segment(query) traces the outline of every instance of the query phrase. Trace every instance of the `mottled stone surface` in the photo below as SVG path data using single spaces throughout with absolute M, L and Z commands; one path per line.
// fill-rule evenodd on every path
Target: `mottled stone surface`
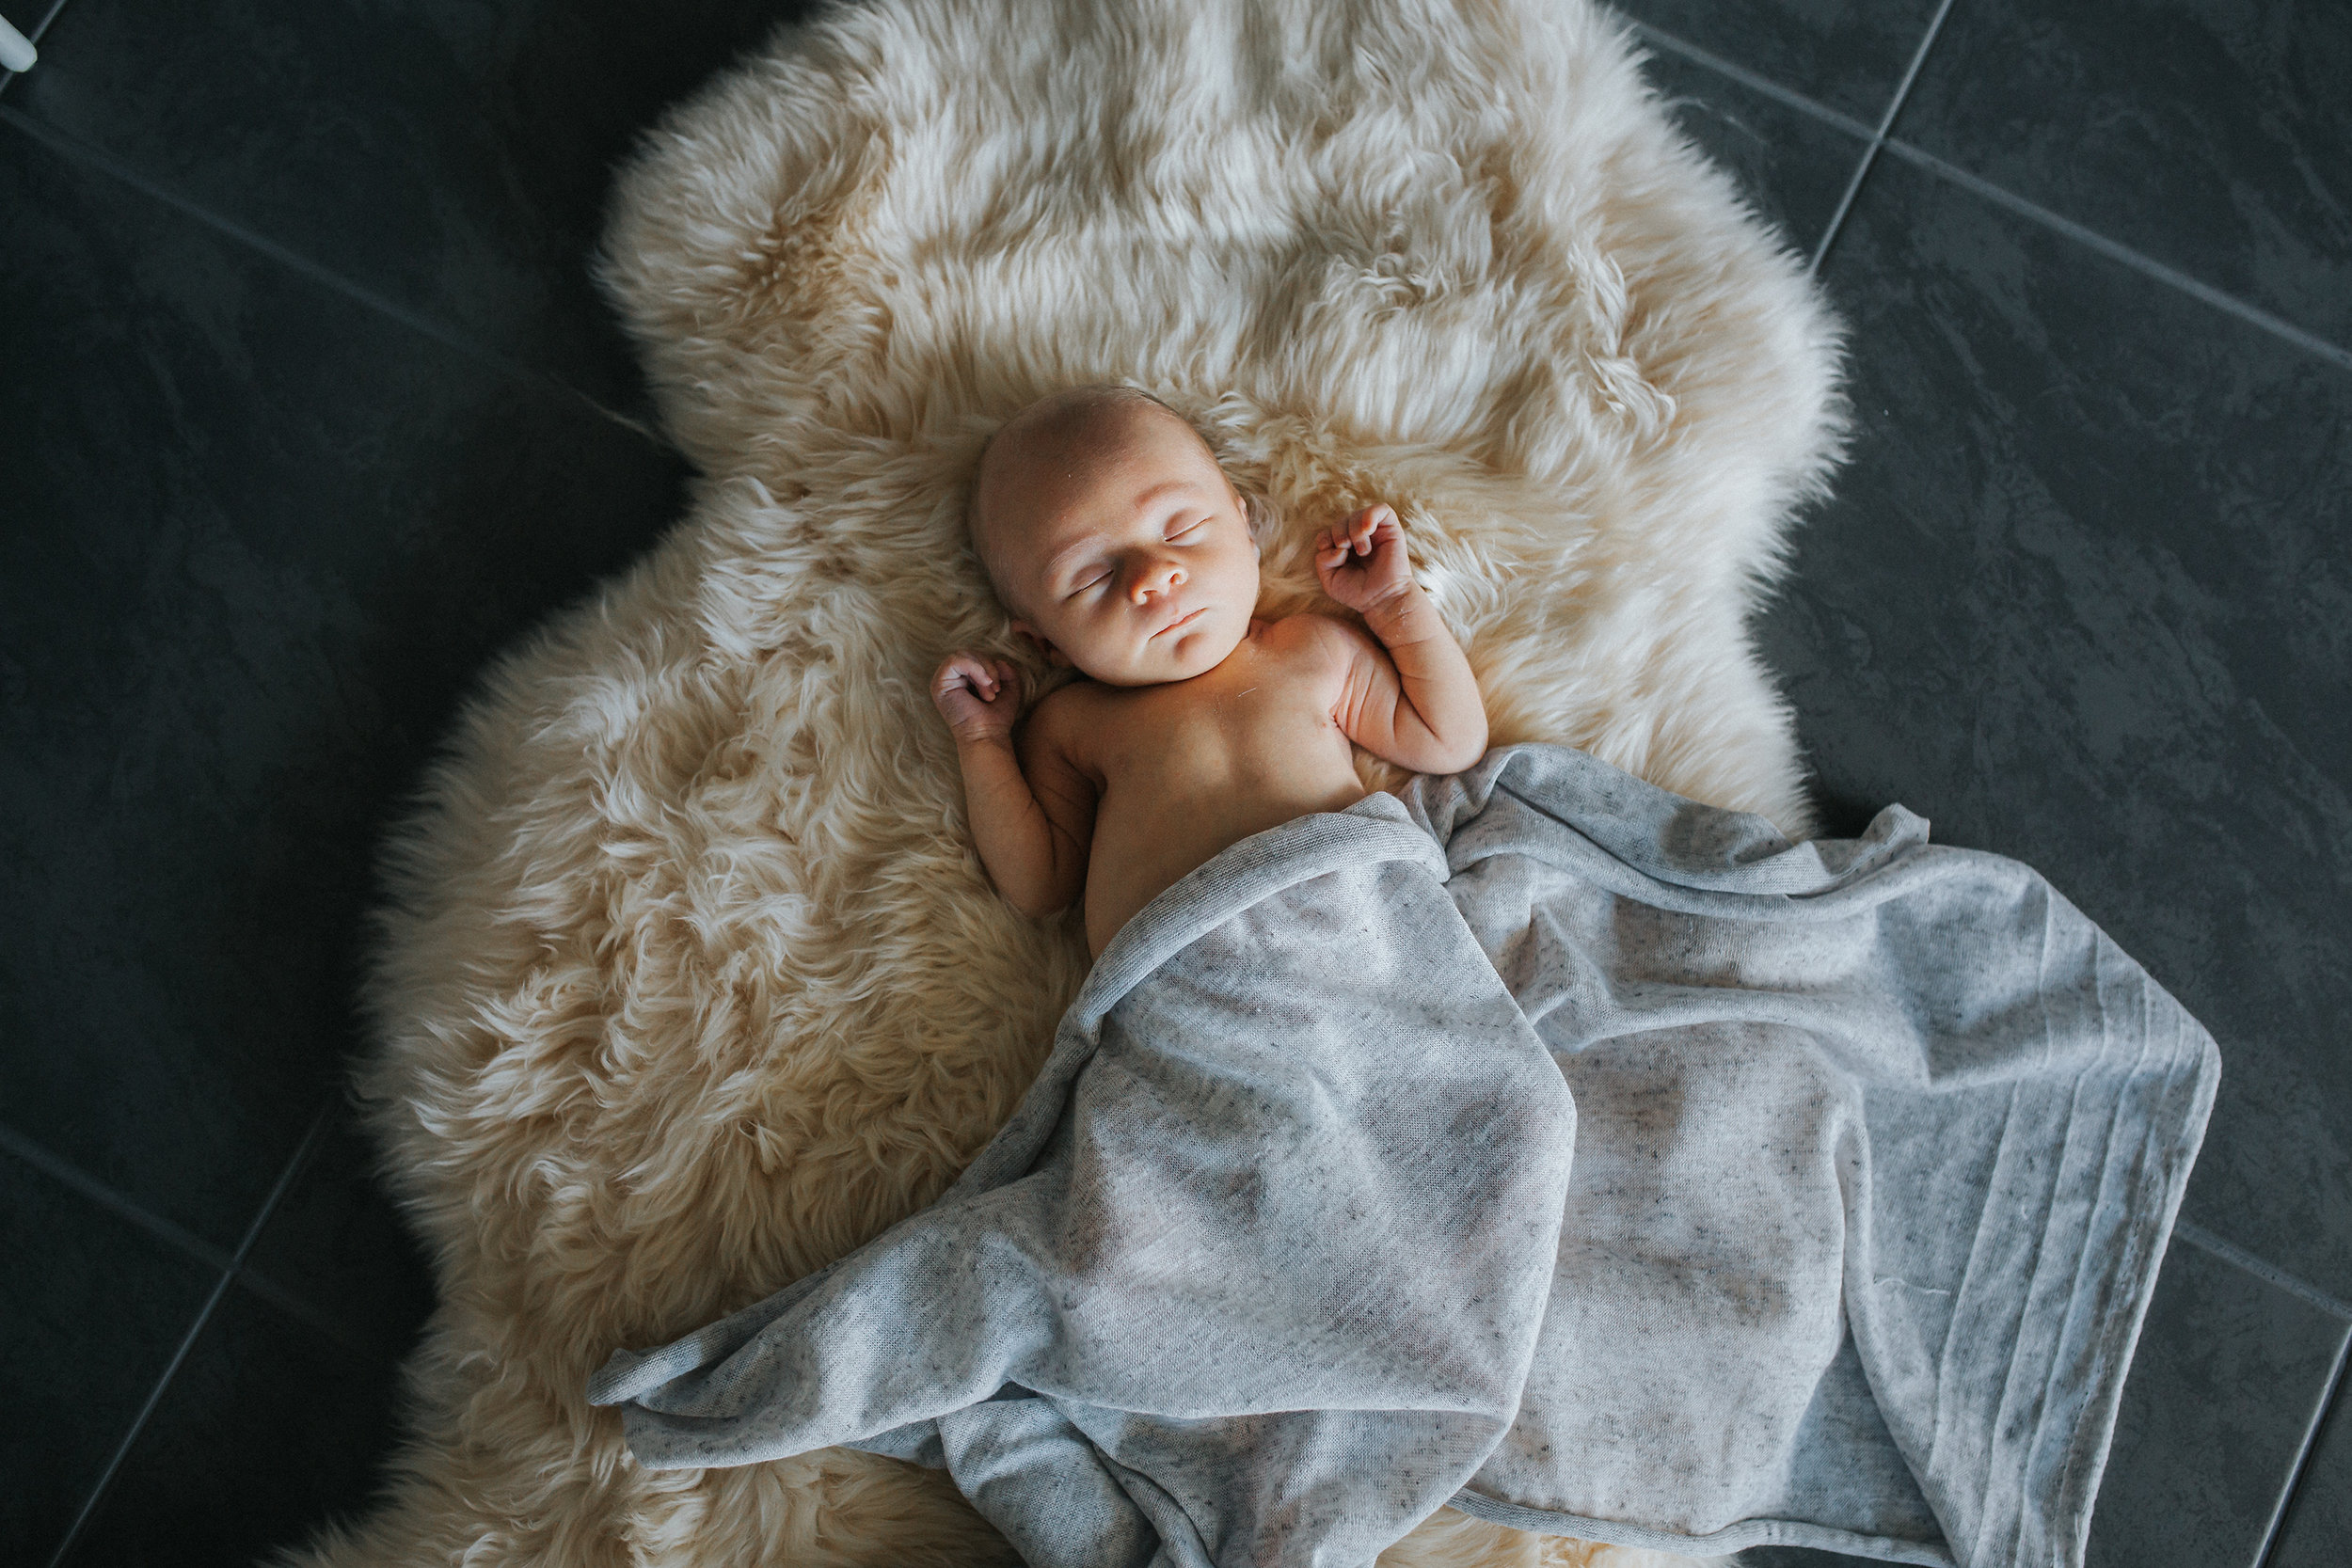
M 2256 1568 L 2283 1476 L 2294 1464 L 2348 1328 L 2344 1320 L 2194 1246 L 2176 1241 L 2167 1259 L 2135 1360 L 2091 1530 L 2087 1568 L 2138 1568 L 2156 1563 L 2204 1564 L 2214 1568 Z
M 402 8 L 352 0 L 242 0 L 204 7 L 70 0 L 0 103 L 0 1125 L 40 1157 L 0 1156 L 11 1488 L 0 1496 L 0 1557 L 47 1562 L 278 1185 L 352 1045 L 351 957 L 375 836 L 473 673 L 496 647 L 647 542 L 675 513 L 676 465 L 595 408 L 640 409 L 640 382 L 586 277 L 611 166 L 637 129 L 783 14 L 771 0 L 679 0 L 659 17 L 606 0 Z M 1836 831 L 1897 798 L 1936 819 L 1938 835 L 2035 863 L 2195 1009 L 2223 1043 L 2225 1086 L 2186 1212 L 2202 1227 L 2339 1300 L 2352 1295 L 2352 733 L 2344 718 L 2352 622 L 2352 8 L 2218 0 L 2067 5 L 1958 0 L 1826 261 L 1827 282 L 1854 326 L 1855 462 L 1812 523 L 1761 637 L 1785 676 Z M 359 1502 L 389 1445 L 388 1380 L 427 1299 L 421 1263 L 341 1128 L 295 1176 L 94 1515 L 81 1561 L 246 1562 Z M 2213 1254 L 2177 1247 L 2150 1325 L 2095 1543 L 2103 1563 L 2237 1565 L 2275 1513 L 2328 1377 L 2329 1310 Z M 1624 0 L 1626 13 L 1750 75 L 1743 83 L 1654 42 L 1652 80 L 1797 249 L 1813 250 L 1939 8 L 1934 0 Z M 2352 1426 L 2341 1391 L 2281 1524 L 2273 1568 L 2333 1568 L 2352 1532 Z M 1913 147 L 2147 258 L 2122 263 L 1946 180 Z M 2169 286 L 2167 268 L 2308 336 L 2280 336 Z
M 2352 1542 L 2352 1402 L 2339 1385 L 2331 1412 L 2320 1428 L 2292 1504 L 2287 1512 L 2268 1568 L 2340 1568 Z
M 10 1152 L 0 1151 L 0 1308 L 8 1331 L 0 1340 L 0 1391 L 11 1414 L 7 1453 L 10 1482 L 0 1490 L 0 1561 L 40 1563 L 64 1533 L 178 1348 L 179 1340 L 212 1289 L 215 1272 L 120 1214 L 87 1199 Z
M 2352 986 L 2342 932 L 2352 896 L 2352 707 L 2341 700 L 2352 651 L 2352 536 L 2342 525 L 2352 479 L 2352 373 L 1891 158 L 1882 158 L 1832 253 L 1825 276 L 1853 330 L 1855 454 L 1836 499 L 1800 537 L 1794 578 L 1762 627 L 1835 819 L 1897 798 L 1935 822 L 1938 840 L 2005 852 L 2039 867 L 2207 1023 L 2225 1054 L 2221 1096 L 2187 1205 L 2191 1218 L 2340 1296 L 2352 1291 L 2352 1058 L 2340 1045 Z
M 199 1336 L 66 1560 L 77 1568 L 161 1563 L 246 1568 L 260 1545 L 295 1545 L 326 1525 L 359 1513 L 377 1488 L 379 1461 L 394 1438 L 398 1376 L 395 1360 L 331 1339 L 248 1292 L 232 1288 Z
M 659 9 L 604 0 L 416 8 L 349 0 L 250 0 L 159 8 L 134 0 L 73 0 L 42 39 L 42 61 L 0 101 L 118 162 L 123 170 L 451 332 L 476 348 L 548 373 L 612 406 L 638 406 L 638 378 L 609 315 L 596 305 L 585 264 L 598 235 L 610 168 L 658 112 L 797 8 L 774 0 L 689 0 Z
M 11 130 L 0 141 L 0 289 L 9 300 L 0 414 L 8 443 L 10 528 L 0 533 L 0 918 L 8 939 L 0 953 L 0 1118 L 216 1245 L 233 1246 L 339 1073 L 353 1035 L 354 949 L 377 836 L 475 671 L 502 644 L 645 544 L 667 519 L 676 490 L 675 461 L 578 402 L 485 367 Z
M 2134 5 L 2050 6 L 2031 0 L 1974 0 L 1957 5 L 1905 107 L 1894 135 L 2343 347 L 2352 346 L 2352 9 L 2335 0 L 2154 0 Z

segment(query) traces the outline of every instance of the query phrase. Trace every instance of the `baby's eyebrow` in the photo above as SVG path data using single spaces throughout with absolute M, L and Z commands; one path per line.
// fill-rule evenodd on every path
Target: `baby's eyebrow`
M 1048 559 L 1041 569 L 1041 577 L 1049 582 L 1058 576 L 1069 559 L 1097 549 L 1100 541 L 1089 535 L 1081 538 L 1058 551 Z
M 1193 482 L 1188 478 L 1179 477 L 1161 482 L 1150 487 L 1136 497 L 1134 503 L 1135 510 L 1139 514 L 1147 509 L 1156 500 L 1171 492 L 1189 492 L 1195 488 Z

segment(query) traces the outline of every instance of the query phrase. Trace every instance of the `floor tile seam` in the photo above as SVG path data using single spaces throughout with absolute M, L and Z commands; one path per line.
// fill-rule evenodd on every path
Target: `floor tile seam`
M 1879 140 L 1873 139 L 1865 148 L 1841 193 L 1836 204 L 1807 261 L 1806 271 L 1808 277 L 1818 277 L 1832 245 L 1840 231 L 1883 145 Z
M 2346 1323 L 2352 1323 L 2352 1303 L 2345 1302 L 2198 1224 L 2184 1218 L 2175 1222 L 2172 1235 L 2258 1277 L 2266 1283 Z
M 264 1227 L 301 1169 L 305 1167 L 321 1140 L 333 1106 L 332 1099 L 314 1114 L 302 1138 L 249 1223 L 238 1245 L 139 1410 L 124 1433 L 49 1560 L 49 1568 L 61 1568 L 110 1488 L 122 1465 L 163 1400 L 183 1362 L 209 1323 Z
M 2306 1425 L 2298 1449 L 2274 1503 L 2260 1549 L 2253 1560 L 2253 1568 L 2268 1568 L 2295 1499 L 2307 1474 L 2319 1436 L 2343 1389 L 2348 1357 L 2352 1357 L 2352 1323 L 2347 1323 L 2341 1334 L 2331 1370 L 2319 1402 Z
M 0 1123 L 0 1153 L 7 1154 L 216 1272 L 233 1273 L 237 1282 L 258 1296 L 351 1348 L 363 1351 L 371 1349 L 314 1304 L 251 1267 L 235 1267 L 231 1254 L 147 1208 L 10 1127 Z
M 49 1568 L 62 1568 L 130 1451 L 151 1419 L 175 1375 L 210 1321 L 231 1278 L 229 1271 L 222 1271 L 135 1416 L 126 1427 L 101 1473 L 84 1497 L 81 1507 L 50 1558 Z
M 0 1125 L 0 1149 L 84 1197 L 213 1269 L 226 1271 L 230 1265 L 230 1253 L 151 1211 L 10 1127 Z
M 1807 275 L 1817 277 L 1888 136 L 1925 62 L 1935 43 L 1955 0 L 1941 0 L 1897 86 L 1877 126 L 1808 261 Z
M 1864 142 L 1875 135 L 1869 125 L 1649 24 L 1631 20 L 1632 30 L 1643 41 L 1732 81 L 1766 98 L 1828 124 Z
M 1899 138 L 1888 136 L 1884 149 L 1925 171 L 2056 232 L 2112 260 L 2347 370 L 2352 370 L 2352 349 L 2330 341 L 2028 199 Z
M 0 122 L 11 125 L 60 156 L 92 168 L 311 281 L 496 372 L 565 404 L 575 404 L 669 452 L 675 449 L 650 426 L 611 408 L 562 380 L 475 344 L 454 329 L 357 282 L 272 239 L 154 182 L 114 156 L 5 103 L 0 103 Z
M 1883 143 L 1888 136 L 1937 39 L 1956 0 L 1940 0 L 1937 10 L 1931 19 L 1891 98 L 1875 134 L 1875 139 Z

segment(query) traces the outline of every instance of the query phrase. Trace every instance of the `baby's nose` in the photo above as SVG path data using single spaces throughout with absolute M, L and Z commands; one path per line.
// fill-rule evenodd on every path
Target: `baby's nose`
M 1154 594 L 1163 594 L 1184 579 L 1184 574 L 1180 563 L 1171 557 L 1160 557 L 1147 560 L 1136 574 L 1131 593 L 1132 600 L 1139 605 Z

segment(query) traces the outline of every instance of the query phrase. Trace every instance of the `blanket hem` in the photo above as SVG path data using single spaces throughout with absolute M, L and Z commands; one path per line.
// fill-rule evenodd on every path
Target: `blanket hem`
M 1448 1506 L 1485 1522 L 1540 1535 L 1565 1536 L 1607 1544 L 1684 1555 L 1723 1555 L 1765 1545 L 1784 1545 L 1833 1551 L 1931 1568 L 1956 1568 L 1956 1560 L 1947 1549 L 1931 1544 L 1887 1537 L 1866 1536 L 1826 1526 L 1784 1519 L 1748 1519 L 1708 1535 L 1694 1536 L 1627 1523 L 1503 1502 L 1465 1487 L 1448 1499 Z

